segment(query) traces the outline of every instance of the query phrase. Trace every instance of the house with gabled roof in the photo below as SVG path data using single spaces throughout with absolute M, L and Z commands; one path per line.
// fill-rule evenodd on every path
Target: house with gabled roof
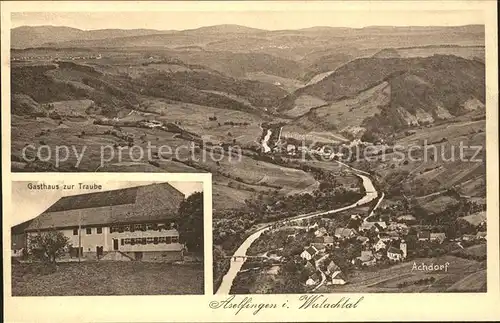
M 439 242 L 440 244 L 444 242 L 446 238 L 446 234 L 444 233 L 430 233 L 430 240 L 433 241 Z
M 322 227 L 318 229 L 314 232 L 316 238 L 317 237 L 321 237 L 327 234 L 327 232 L 326 228 Z
M 380 239 L 381 240 L 377 240 L 379 241 L 373 245 L 373 247 L 375 251 L 379 251 L 379 250 L 387 248 L 387 244 L 384 240 Z
M 387 232 L 383 232 L 378 234 L 379 239 L 384 240 L 382 241 L 388 242 L 399 239 L 399 234 L 396 232 L 391 231 Z
M 392 260 L 398 261 L 403 259 L 403 252 L 402 250 L 391 246 L 387 251 L 387 257 Z
M 360 256 L 353 260 L 354 263 L 356 259 L 360 264 L 364 266 L 371 266 L 375 264 L 376 263 L 376 259 L 373 253 L 373 251 L 369 250 L 362 250 Z
M 330 262 L 327 266 L 326 271 L 329 275 L 330 274 L 336 271 L 339 271 L 340 269 L 340 268 L 334 261 L 330 261 Z
M 330 277 L 331 277 L 331 283 L 334 285 L 344 285 L 347 283 L 347 279 L 345 275 L 339 270 L 334 272 L 333 272 Z
M 302 258 L 309 261 L 310 260 L 316 255 L 318 254 L 319 250 L 318 250 L 313 246 L 312 245 L 307 248 L 300 254 L 301 258 Z
M 481 240 L 486 240 L 487 234 L 487 232 L 485 231 L 479 231 L 478 233 L 477 231 L 476 238 L 476 239 Z
M 356 230 L 355 230 L 351 228 L 336 228 L 334 236 L 340 239 L 349 239 L 356 236 L 357 234 Z
M 177 229 L 178 215 L 179 207 L 185 195 L 166 182 L 154 184 L 67 196 L 61 198 L 33 220 L 25 230 L 28 238 L 41 232 L 52 230 L 57 230 L 69 239 L 72 246 L 69 251 L 69 257 L 101 258 L 110 253 L 119 253 L 131 259 L 155 261 L 164 261 L 177 260 L 181 258 L 185 246 L 179 242 L 179 233 Z
M 419 241 L 426 241 L 430 240 L 430 231 L 426 230 L 422 230 L 424 231 L 420 231 L 417 233 L 417 237 Z

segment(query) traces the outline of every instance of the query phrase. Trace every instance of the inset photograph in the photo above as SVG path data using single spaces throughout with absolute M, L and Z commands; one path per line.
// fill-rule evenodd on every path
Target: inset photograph
M 202 182 L 157 182 L 113 181 L 80 183 L 76 182 L 34 182 L 18 181 L 12 183 L 12 213 L 14 225 L 11 229 L 12 277 L 12 296 L 138 295 L 159 295 L 204 294 L 203 231 L 204 199 Z

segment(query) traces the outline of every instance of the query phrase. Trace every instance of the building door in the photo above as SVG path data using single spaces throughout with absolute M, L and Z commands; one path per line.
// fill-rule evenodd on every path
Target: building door
M 118 241 L 119 243 L 118 239 L 113 239 L 113 250 L 117 250 L 119 249 L 119 245 Z
M 98 258 L 102 257 L 103 253 L 103 247 L 101 246 L 96 246 L 96 252 L 97 258 Z

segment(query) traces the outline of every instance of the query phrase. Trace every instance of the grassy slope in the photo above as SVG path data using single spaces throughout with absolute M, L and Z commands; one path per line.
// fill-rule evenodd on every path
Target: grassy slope
M 483 102 L 485 98 L 484 77 L 484 64 L 454 56 L 437 55 L 432 57 L 418 58 L 363 58 L 352 61 L 338 68 L 334 73 L 317 83 L 300 89 L 286 98 L 280 107 L 283 112 L 294 108 L 296 99 L 305 94 L 331 102 L 349 97 L 353 97 L 362 91 L 388 80 L 391 86 L 391 96 L 390 105 L 392 113 L 401 107 L 414 115 L 419 108 L 430 113 L 439 106 L 449 110 L 453 114 L 460 114 L 458 106 L 469 99 L 476 98 Z
M 158 263 L 128 262 L 85 262 L 83 263 L 67 263 L 59 264 L 56 272 L 48 275 L 42 275 L 30 273 L 30 269 L 37 264 L 14 264 L 12 268 L 12 296 L 69 296 L 86 295 L 90 296 L 97 295 L 165 295 L 188 294 L 203 294 L 204 290 L 203 265 L 174 265 Z

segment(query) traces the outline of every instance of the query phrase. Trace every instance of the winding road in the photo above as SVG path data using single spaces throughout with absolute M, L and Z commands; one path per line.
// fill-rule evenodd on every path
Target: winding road
M 356 202 L 350 205 L 336 209 L 326 211 L 309 213 L 286 219 L 287 222 L 294 222 L 319 216 L 328 215 L 340 212 L 368 203 L 377 198 L 378 194 L 372 182 L 368 176 L 368 173 L 351 167 L 345 164 L 341 163 L 343 165 L 354 171 L 356 176 L 361 177 L 365 191 L 365 196 Z M 241 269 L 246 259 L 239 261 L 231 261 L 229 270 L 224 276 L 221 284 L 216 293 L 216 294 L 225 295 L 229 294 L 234 280 Z M 283 220 L 273 222 L 269 223 L 252 234 L 238 247 L 233 256 L 245 256 L 249 247 L 250 247 L 252 243 L 260 237 L 262 233 L 270 229 L 271 226 Z

